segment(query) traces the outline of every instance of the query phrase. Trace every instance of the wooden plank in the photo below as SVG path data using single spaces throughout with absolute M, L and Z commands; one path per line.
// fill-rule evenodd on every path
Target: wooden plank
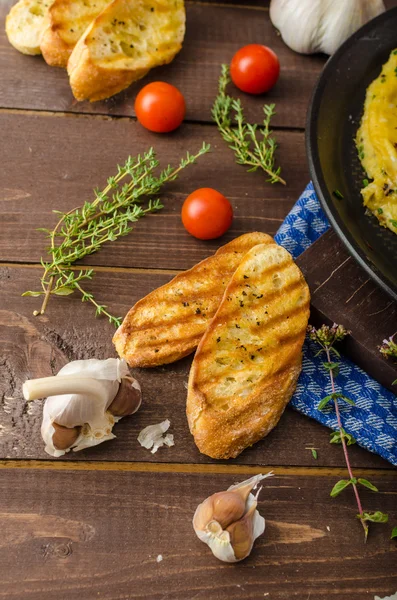
M 390 525 L 372 525 L 368 543 L 364 544 L 362 529 L 355 516 L 354 497 L 348 492 L 335 500 L 329 499 L 329 490 L 335 481 L 334 477 L 278 476 L 265 483 L 258 506 L 266 521 L 266 532 L 257 541 L 251 557 L 233 566 L 220 563 L 196 537 L 191 524 L 195 508 L 204 498 L 231 485 L 237 479 L 230 475 L 210 475 L 40 471 L 19 469 L 1 472 L 0 485 L 2 504 L 0 513 L 2 581 L 0 597 L 9 600 L 68 600 L 76 595 L 82 600 L 167 599 L 184 600 L 196 598 L 256 600 L 263 597 L 278 600 L 336 599 L 341 600 L 373 600 L 375 594 L 384 597 L 397 589 L 396 564 L 396 543 L 389 540 Z M 376 495 L 363 488 L 362 501 L 368 509 L 382 508 L 396 522 L 397 478 L 372 479 L 382 491 Z
M 2 83 L 0 93 L 0 107 L 79 112 L 129 116 L 133 115 L 134 97 L 141 87 L 152 81 L 164 80 L 177 86 L 185 96 L 187 107 L 186 120 L 211 121 L 210 110 L 217 92 L 217 85 L 221 64 L 229 62 L 238 48 L 249 43 L 263 43 L 272 47 L 279 57 L 282 71 L 281 77 L 276 87 L 263 98 L 244 96 L 247 116 L 254 121 L 262 121 L 262 102 L 275 102 L 277 106 L 276 124 L 285 127 L 304 127 L 307 106 L 312 89 L 325 61 L 324 57 L 318 56 L 307 57 L 296 54 L 287 48 L 271 24 L 267 10 L 251 10 L 245 6 L 217 5 L 206 3 L 186 3 L 187 16 L 187 31 L 183 49 L 171 65 L 153 70 L 145 79 L 118 95 L 104 102 L 94 103 L 74 101 L 65 70 L 48 67 L 41 57 L 24 56 L 11 47 L 2 28 L 0 34 L 0 70 L 2 74 Z M 3 22 L 13 0 L 3 0 L 0 4 L 0 21 Z
M 41 114 L 33 115 L 0 113 L 0 126 L 3 138 L 10 142 L 1 145 L 0 208 L 2 223 L 0 234 L 0 261 L 39 262 L 48 241 L 36 228 L 55 224 L 57 217 L 50 212 L 54 209 L 67 211 L 93 197 L 92 188 L 105 185 L 107 178 L 115 172 L 117 163 L 123 163 L 129 154 L 136 155 L 154 146 L 163 165 L 178 163 L 188 150 L 195 153 L 205 140 L 212 145 L 212 152 L 201 159 L 182 174 L 179 180 L 164 188 L 162 199 L 166 207 L 162 212 L 141 220 L 131 234 L 108 246 L 106 250 L 89 257 L 89 263 L 100 265 L 185 269 L 211 254 L 222 244 L 245 232 L 259 230 L 274 234 L 308 181 L 303 134 L 299 132 L 277 132 L 279 147 L 278 155 L 288 186 L 270 185 L 262 173 L 248 173 L 243 166 L 235 164 L 233 152 L 229 150 L 213 126 L 185 125 L 169 138 L 145 131 L 135 121 L 124 119 L 112 120 L 101 117 L 59 117 Z M 183 201 L 190 192 L 201 187 L 214 187 L 226 195 L 233 204 L 235 216 L 232 228 L 222 239 L 206 242 L 196 240 L 185 231 L 180 219 L 180 212 Z
M 94 357 L 105 358 L 116 355 L 111 340 L 114 329 L 105 319 L 95 320 L 93 309 L 76 297 L 52 298 L 44 316 L 34 317 L 31 312 L 38 307 L 38 298 L 20 298 L 25 289 L 36 289 L 40 270 L 2 267 L 0 271 L 0 284 L 2 292 L 2 305 L 0 313 L 0 343 L 2 350 L 0 374 L 0 458 L 49 458 L 44 451 L 40 433 L 42 402 L 24 403 L 21 393 L 22 382 L 28 378 L 47 376 L 57 372 L 67 361 Z M 141 461 L 183 463 L 215 463 L 211 459 L 199 453 L 189 432 L 185 414 L 186 386 L 191 359 L 187 358 L 174 364 L 158 368 L 134 371 L 143 388 L 143 406 L 137 414 L 120 422 L 115 429 L 117 439 L 92 449 L 66 456 L 67 460 Z M 287 410 L 276 429 L 261 442 L 243 453 L 233 464 L 344 466 L 341 448 L 329 445 L 329 430 L 291 410 Z M 147 273 L 109 272 L 100 271 L 95 277 L 89 288 L 98 300 L 108 305 L 113 314 L 124 315 L 131 305 L 154 288 L 168 281 L 171 276 Z M 159 422 L 169 417 L 172 424 L 171 430 L 175 437 L 175 447 L 168 449 L 162 448 L 154 455 L 141 447 L 137 441 L 138 433 L 147 425 Z M 351 458 L 354 465 L 366 467 L 386 467 L 389 463 L 357 447 L 351 447 Z M 319 459 L 317 463 L 312 458 L 310 446 L 317 447 Z
M 325 234 L 302 255 L 297 262 L 304 273 L 311 290 L 312 314 L 316 322 L 342 322 L 352 333 L 344 342 L 344 352 L 372 376 L 396 393 L 396 387 L 391 384 L 397 377 L 397 366 L 392 360 L 388 360 L 381 355 L 378 348 L 382 341 L 397 333 L 397 304 L 371 280 L 369 276 L 349 254 L 335 233 L 331 230 Z

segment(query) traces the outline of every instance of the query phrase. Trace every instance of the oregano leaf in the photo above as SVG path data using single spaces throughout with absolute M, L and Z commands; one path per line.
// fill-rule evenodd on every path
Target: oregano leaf
M 319 403 L 317 407 L 318 410 L 322 410 L 329 402 L 333 401 L 333 395 L 331 394 L 332 395 L 325 396 Z
M 363 514 L 362 515 L 358 514 L 357 517 L 363 521 L 367 521 L 377 523 L 387 523 L 388 521 L 388 515 L 385 513 L 380 512 L 382 511 L 375 511 L 373 512 L 363 512 Z
M 335 484 L 330 493 L 330 497 L 334 498 L 340 494 L 345 488 L 349 486 L 352 482 L 351 480 L 340 480 Z
M 377 492 L 379 491 L 377 487 L 367 480 L 362 478 L 358 478 L 358 483 L 359 483 L 365 487 L 375 492 Z

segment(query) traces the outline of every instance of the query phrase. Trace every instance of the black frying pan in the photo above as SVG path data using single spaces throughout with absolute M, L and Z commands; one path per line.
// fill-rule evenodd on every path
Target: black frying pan
M 327 62 L 315 89 L 308 114 L 306 142 L 310 173 L 318 196 L 333 227 L 352 255 L 381 287 L 397 300 L 397 235 L 380 225 L 375 217 L 366 215 L 360 192 L 365 175 L 358 158 L 354 141 L 363 111 L 366 89 L 372 80 L 378 76 L 392 49 L 397 47 L 397 7 L 384 13 L 365 25 L 348 39 Z M 341 192 L 343 200 L 334 195 L 335 189 Z

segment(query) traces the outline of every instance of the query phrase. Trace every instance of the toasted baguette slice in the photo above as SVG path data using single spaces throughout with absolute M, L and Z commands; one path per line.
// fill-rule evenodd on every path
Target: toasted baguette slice
M 9 42 L 19 51 L 24 54 L 31 55 L 41 54 L 40 45 L 42 36 L 49 23 L 49 17 L 48 12 L 53 0 L 20 0 L 11 9 L 6 18 L 6 32 Z
M 114 335 L 113 342 L 120 357 L 125 359 L 131 367 L 152 367 L 173 362 L 191 353 L 197 346 L 209 322 L 214 315 L 222 298 L 225 289 L 232 275 L 246 253 L 257 244 L 275 244 L 271 237 L 262 233 L 250 233 L 239 237 L 222 247 L 213 255 L 199 263 L 191 269 L 178 275 L 167 284 L 155 290 L 137 303 L 127 314 L 122 324 Z
M 183 0 L 113 0 L 107 7 L 90 25 L 73 50 L 68 63 L 68 71 L 73 94 L 77 100 L 97 101 L 114 95 L 145 75 L 153 67 L 171 62 L 182 46 L 185 30 L 185 10 Z
M 228 285 L 221 303 L 199 344 L 190 372 L 187 402 L 187 413 L 190 430 L 200 451 L 213 458 L 222 459 L 235 457 L 264 436 L 276 425 L 293 393 L 301 368 L 301 351 L 309 316 L 309 290 L 301 272 L 288 252 L 279 245 L 257 245 L 244 257 Z
M 49 25 L 45 31 L 41 40 L 40 48 L 46 62 L 51 66 L 66 67 L 71 53 L 78 41 L 92 21 L 104 10 L 109 3 L 109 0 L 55 0 L 49 10 Z

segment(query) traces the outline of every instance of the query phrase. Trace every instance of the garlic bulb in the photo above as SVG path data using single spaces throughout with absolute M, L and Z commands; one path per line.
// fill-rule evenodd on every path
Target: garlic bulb
M 332 55 L 344 41 L 365 23 L 386 10 L 382 0 L 271 0 L 270 11 L 270 17 L 273 24 L 280 32 L 283 40 L 290 48 L 299 53 L 308 54 L 322 52 Z
M 271 472 L 264 475 L 257 475 L 241 483 L 232 486 L 226 491 L 213 494 L 197 507 L 193 520 L 193 527 L 199 539 L 208 545 L 215 556 L 220 560 L 226 562 L 237 562 L 247 557 L 251 552 L 255 539 L 263 533 L 265 528 L 265 520 L 257 510 L 257 499 L 262 487 L 257 492 L 255 496 L 251 493 L 261 480 L 273 475 Z
M 167 419 L 159 424 L 150 425 L 143 429 L 138 436 L 138 441 L 145 449 L 151 449 L 151 453 L 155 453 L 161 446 L 165 445 L 169 447 L 174 446 L 174 438 L 172 434 L 163 435 L 168 431 L 171 422 Z
M 72 449 L 76 451 L 99 444 L 115 437 L 112 431 L 113 425 L 122 417 L 137 411 L 141 403 L 141 389 L 139 383 L 129 375 L 128 366 L 124 360 L 111 358 L 106 360 L 93 359 L 74 361 L 64 366 L 56 376 L 26 381 L 23 386 L 23 393 L 26 400 L 31 400 L 47 397 L 43 410 L 43 418 L 41 430 L 46 452 L 52 456 L 59 457 Z

